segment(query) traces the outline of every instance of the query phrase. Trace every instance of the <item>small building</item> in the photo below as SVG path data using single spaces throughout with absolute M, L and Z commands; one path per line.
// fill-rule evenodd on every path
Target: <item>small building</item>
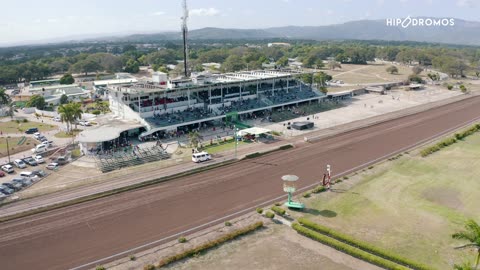
M 167 74 L 163 72 L 159 72 L 157 71 L 152 73 L 152 81 L 154 84 L 161 85 L 166 85 L 168 80 L 168 76 Z

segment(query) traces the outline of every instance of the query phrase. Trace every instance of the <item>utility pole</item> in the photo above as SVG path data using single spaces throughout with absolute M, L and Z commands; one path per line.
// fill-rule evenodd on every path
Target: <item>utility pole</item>
M 7 152 L 9 164 L 11 162 L 10 157 L 9 148 L 8 137 L 6 137 L 6 140 Z
M 237 157 L 237 144 L 238 146 L 237 134 L 238 128 L 237 130 L 236 125 L 234 125 L 234 135 L 235 151 L 235 160 Z

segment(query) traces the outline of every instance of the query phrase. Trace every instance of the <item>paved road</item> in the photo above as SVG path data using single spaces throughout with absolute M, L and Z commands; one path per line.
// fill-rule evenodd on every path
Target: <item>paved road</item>
M 331 164 L 335 174 L 350 170 L 456 127 L 469 121 L 480 117 L 480 97 L 473 98 L 366 128 L 356 130 L 311 144 L 305 143 L 294 149 L 275 153 L 252 160 L 245 160 L 235 164 L 142 189 L 3 223 L 0 224 L 0 259 L 2 269 L 66 269 L 82 265 L 195 227 L 275 198 L 283 194 L 280 177 L 285 174 L 295 174 L 299 176 L 301 186 L 310 185 L 318 181 L 326 163 Z

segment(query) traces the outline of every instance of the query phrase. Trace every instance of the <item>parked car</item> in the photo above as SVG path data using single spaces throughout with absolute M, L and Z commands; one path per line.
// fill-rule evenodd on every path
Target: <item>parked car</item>
M 4 171 L 0 171 L 0 177 L 4 177 L 6 175 Z
M 2 194 L 9 195 L 13 194 L 16 191 L 3 185 L 0 185 L 0 191 Z
M 14 159 L 14 164 L 16 167 L 21 169 L 26 168 L 26 166 L 25 162 L 24 162 L 20 159 L 16 159 L 15 161 Z
M 37 166 L 38 164 L 32 157 L 28 157 L 22 160 L 27 164 L 31 166 Z
M 57 122 L 61 122 L 61 118 L 58 116 L 57 116 L 53 118 L 53 121 Z
M 0 201 L 2 201 L 7 198 L 7 195 L 4 194 L 0 192 Z
M 26 187 L 32 184 L 32 181 L 30 179 L 23 177 L 17 177 L 13 179 L 12 182 L 15 183 L 22 185 L 22 187 Z
M 34 147 L 31 151 L 35 154 L 39 154 L 42 153 L 47 152 L 47 146 L 42 144 L 37 145 L 35 148 Z
M 197 163 L 210 160 L 211 158 L 211 156 L 206 152 L 200 152 L 198 153 L 194 153 L 192 156 L 192 161 Z
M 7 187 L 16 191 L 20 190 L 22 188 L 22 184 L 17 183 L 13 182 L 6 182 L 1 185 L 3 185 Z
M 38 132 L 38 128 L 34 127 L 35 128 L 30 128 L 24 132 L 27 134 L 33 134 Z
M 37 163 L 38 164 L 45 163 L 45 161 L 41 155 L 34 155 L 33 158 Z
M 14 170 L 13 166 L 12 166 L 8 164 L 4 165 L 1 167 L 2 170 L 8 173 L 13 173 L 14 171 Z
M 41 136 L 40 136 L 38 140 L 42 142 L 47 141 L 49 140 L 43 135 Z
M 37 132 L 33 134 L 35 139 L 37 139 L 38 141 L 39 137 L 44 136 L 40 134 L 42 133 Z
M 85 120 L 81 120 L 80 122 L 79 120 L 79 125 L 84 126 L 91 126 L 91 123 L 90 122 Z
M 57 163 L 51 163 L 47 165 L 46 168 L 50 170 L 57 170 L 59 166 L 59 164 Z
M 41 144 L 46 145 L 44 146 L 51 147 L 53 145 L 53 141 L 51 141 L 45 140 L 44 142 L 43 140 Z
M 32 174 L 38 176 L 40 178 L 42 178 L 48 175 L 45 171 L 41 170 L 34 170 L 33 169 Z
M 68 163 L 68 161 L 66 157 L 62 156 L 61 156 L 57 158 L 56 158 L 54 162 L 60 165 L 64 165 Z

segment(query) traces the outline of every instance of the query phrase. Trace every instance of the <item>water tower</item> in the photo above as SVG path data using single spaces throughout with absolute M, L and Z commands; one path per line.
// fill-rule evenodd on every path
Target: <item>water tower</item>
M 303 203 L 298 202 L 294 202 L 292 199 L 293 194 L 296 190 L 296 182 L 298 181 L 299 177 L 294 175 L 286 175 L 282 176 L 284 192 L 288 193 L 288 201 L 284 205 L 290 208 L 300 209 L 304 209 L 305 207 Z

